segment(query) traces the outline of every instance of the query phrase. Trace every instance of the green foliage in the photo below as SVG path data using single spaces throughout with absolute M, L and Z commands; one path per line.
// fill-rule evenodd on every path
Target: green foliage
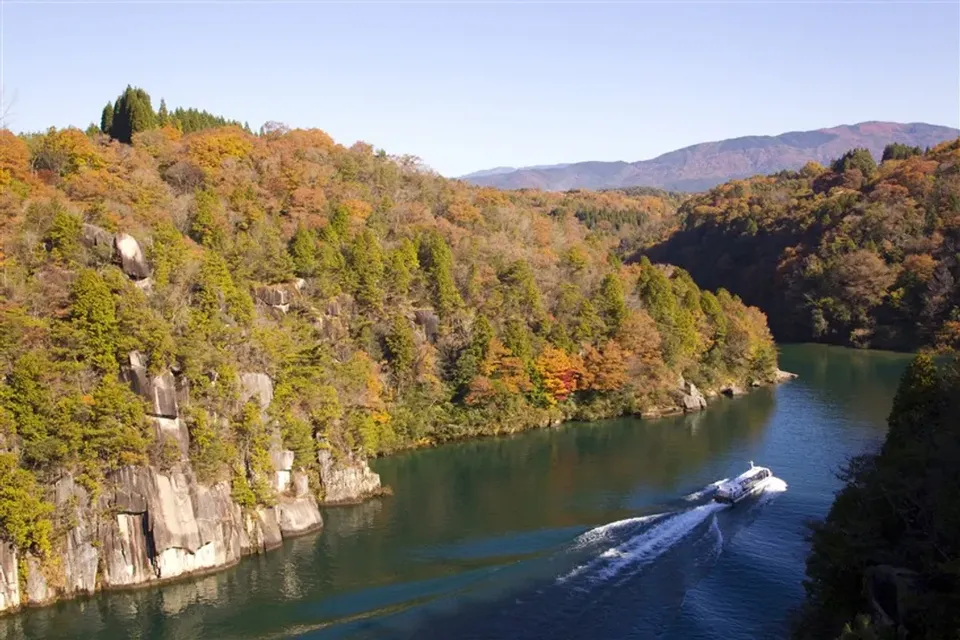
M 55 214 L 48 230 L 44 238 L 44 243 L 53 258 L 59 261 L 69 263 L 76 262 L 80 254 L 80 237 L 82 222 L 78 217 L 67 212 L 59 206 L 55 206 Z
M 960 347 L 960 325 L 951 325 L 953 308 L 958 307 L 956 267 L 956 203 L 960 203 L 960 182 L 956 178 L 960 148 L 955 140 L 918 155 L 895 146 L 888 149 L 887 160 L 878 168 L 865 150 L 854 150 L 842 157 L 829 171 L 820 169 L 757 177 L 722 185 L 686 201 L 679 210 L 682 228 L 670 238 L 643 251 L 650 259 L 687 268 L 702 288 L 729 288 L 748 304 L 762 306 L 770 319 L 771 327 L 780 340 L 799 342 L 815 340 L 852 346 L 914 350 L 922 346 Z
M 405 379 L 410 375 L 416 355 L 416 347 L 413 332 L 408 321 L 402 315 L 395 315 L 391 322 L 390 330 L 385 339 L 389 360 L 399 381 Z
M 922 155 L 923 152 L 921 148 L 917 146 L 912 147 L 908 145 L 900 143 L 891 143 L 884 148 L 882 156 L 882 163 L 891 160 L 903 160 L 915 156 Z
M 356 298 L 360 303 L 373 310 L 381 309 L 384 294 L 382 284 L 384 269 L 382 250 L 378 239 L 368 227 L 355 237 L 347 253 L 348 257 L 347 263 L 353 284 Z
M 84 269 L 79 272 L 72 288 L 70 316 L 71 325 L 76 331 L 79 343 L 78 348 L 80 355 L 102 373 L 113 372 L 117 370 L 116 354 L 120 336 L 115 303 L 110 289 L 97 272 L 91 269 Z
M 50 518 L 54 509 L 53 505 L 41 498 L 42 493 L 34 475 L 28 471 L 18 467 L 16 456 L 11 453 L 0 453 L 0 539 L 13 544 L 17 548 L 45 556 L 50 552 L 53 529 Z
M 952 638 L 960 624 L 960 586 L 955 558 L 960 550 L 960 487 L 956 462 L 960 449 L 960 436 L 955 417 L 960 406 L 960 381 L 956 361 L 938 371 L 930 355 L 918 355 L 903 375 L 889 419 L 890 430 L 879 453 L 862 455 L 849 461 L 840 478 L 845 482 L 825 520 L 811 527 L 812 548 L 807 561 L 806 601 L 795 631 L 796 638 L 893 638 L 892 629 L 871 625 L 864 613 L 873 610 L 863 583 L 869 572 L 884 574 L 886 583 L 898 585 L 879 590 L 881 603 L 909 637 Z M 902 604 L 892 607 L 893 596 Z
M 181 281 L 187 258 L 187 249 L 182 235 L 170 222 L 162 221 L 155 225 L 153 232 L 153 242 L 148 256 L 153 267 L 153 278 L 157 287 L 162 289 L 170 285 Z
M 606 275 L 601 284 L 597 303 L 597 307 L 607 327 L 608 335 L 614 335 L 621 327 L 628 311 L 622 284 L 619 277 L 612 273 Z
M 414 158 L 390 156 L 361 143 L 346 149 L 320 131 L 266 127 L 258 137 L 232 127 L 198 132 L 222 121 L 197 110 L 161 109 L 154 115 L 146 93 L 132 87 L 104 112 L 101 124 L 122 146 L 73 129 L 53 130 L 24 140 L 0 136 L 0 185 L 14 184 L 15 201 L 0 227 L 0 450 L 16 452 L 15 466 L 44 486 L 69 473 L 95 494 L 124 465 L 180 463 L 179 444 L 169 437 L 154 441 L 139 378 L 127 368 L 131 351 L 143 355 L 149 376 L 175 381 L 182 416 L 190 432 L 189 463 L 202 483 L 229 481 L 237 503 L 250 508 L 273 503 L 271 447 L 293 449 L 296 467 L 322 493 L 318 449 L 372 456 L 474 435 L 512 432 L 571 417 L 598 417 L 642 410 L 647 399 L 668 397 L 676 374 L 685 367 L 704 379 L 746 380 L 775 357 L 762 315 L 719 293 L 713 304 L 682 271 L 664 272 L 663 286 L 673 310 L 659 330 L 630 288 L 642 270 L 621 261 L 622 251 L 648 243 L 672 226 L 673 200 L 653 191 L 539 193 L 476 188 L 426 172 Z M 137 236 L 152 270 L 152 279 L 131 279 L 115 264 L 119 257 L 84 223 Z M 660 351 L 666 329 L 713 348 L 709 359 L 696 349 L 665 365 Z M 265 373 L 274 381 L 274 399 L 265 410 L 247 397 L 240 373 Z M 252 301 L 251 293 L 278 282 L 296 301 L 282 311 Z M 592 231 L 577 221 L 576 211 L 590 211 Z M 919 290 L 914 278 L 904 285 L 907 298 Z
M 100 122 L 100 129 L 102 133 L 109 135 L 111 132 L 113 127 L 114 113 L 114 103 L 108 102 L 103 109 Z
M 832 170 L 838 173 L 841 173 L 855 169 L 860 171 L 866 177 L 870 176 L 877 170 L 877 164 L 869 150 L 865 148 L 856 148 L 849 151 L 835 161 L 831 166 Z
M 224 226 L 222 221 L 221 204 L 220 200 L 214 192 L 207 190 L 198 190 L 195 194 L 194 213 L 191 224 L 191 237 L 205 247 L 221 251 L 225 249 L 226 242 Z
M 449 317 L 463 302 L 453 277 L 453 258 L 451 250 L 444 239 L 438 233 L 432 232 L 424 235 L 420 240 L 419 261 L 428 276 L 428 281 L 433 293 L 434 303 L 441 318 Z
M 297 276 L 305 278 L 314 276 L 319 272 L 320 264 L 317 239 L 313 233 L 302 226 L 298 226 L 290 242 L 290 253 L 292 257 L 294 270 Z
M 213 419 L 205 409 L 198 409 L 192 412 L 187 423 L 190 437 L 190 460 L 200 479 L 205 482 L 212 482 L 222 479 L 223 472 L 233 458 L 233 453 L 218 430 Z
M 117 98 L 113 110 L 109 133 L 111 137 L 123 143 L 130 144 L 134 134 L 153 128 L 157 125 L 156 118 L 149 94 L 142 89 L 132 87 L 128 85 L 125 91 Z M 101 117 L 102 125 L 105 119 Z

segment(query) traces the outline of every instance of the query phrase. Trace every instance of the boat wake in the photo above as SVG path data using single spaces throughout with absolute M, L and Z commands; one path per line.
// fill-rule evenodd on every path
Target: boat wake
M 720 514 L 730 509 L 729 505 L 716 502 L 709 503 L 677 511 L 626 519 L 606 524 L 587 531 L 574 541 L 571 552 L 610 539 L 615 540 L 618 534 L 630 527 L 640 532 L 631 531 L 625 540 L 607 548 L 592 558 L 557 578 L 554 584 L 561 585 L 582 580 L 594 585 L 611 581 L 627 570 L 648 565 L 700 528 L 706 522 L 711 522 L 703 535 L 713 540 L 709 554 L 714 560 L 722 551 L 724 537 L 717 519 Z M 773 475 L 765 481 L 758 495 L 757 505 L 761 505 L 787 490 L 787 483 Z M 683 498 L 689 502 L 705 497 L 727 480 L 721 480 Z
M 720 485 L 729 480 L 729 478 L 724 478 L 724 479 L 714 482 L 697 491 L 687 495 L 681 499 L 687 502 L 695 502 L 713 493 Z

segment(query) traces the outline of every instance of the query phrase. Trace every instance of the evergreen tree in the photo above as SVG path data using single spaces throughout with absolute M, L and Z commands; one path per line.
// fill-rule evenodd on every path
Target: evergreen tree
M 112 133 L 114 116 L 114 106 L 112 103 L 108 102 L 102 111 L 100 127 L 102 133 L 109 135 Z
M 161 99 L 160 105 L 157 114 L 157 120 L 158 126 L 163 127 L 169 124 L 170 119 L 166 104 L 164 99 Z
M 142 131 L 148 130 L 155 127 L 157 122 L 157 117 L 152 108 L 150 97 L 143 89 L 128 86 L 125 91 L 118 99 L 114 111 L 110 134 L 114 139 L 127 144 L 131 143 L 133 135 Z

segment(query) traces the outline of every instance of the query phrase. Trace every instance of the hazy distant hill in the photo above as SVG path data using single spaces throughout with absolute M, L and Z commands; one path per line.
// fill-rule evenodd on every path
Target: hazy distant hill
M 704 190 L 732 179 L 771 173 L 786 169 L 798 169 L 811 160 L 826 164 L 855 147 L 867 147 L 879 161 L 884 145 L 896 142 L 924 148 L 960 136 L 959 129 L 921 123 L 865 122 L 812 131 L 794 131 L 775 136 L 750 136 L 699 144 L 666 153 L 653 159 L 635 162 L 589 162 L 515 169 L 504 167 L 472 173 L 460 178 L 471 183 L 508 189 L 533 188 L 556 191 L 578 188 L 594 189 L 647 186 L 679 191 L 695 191 Z

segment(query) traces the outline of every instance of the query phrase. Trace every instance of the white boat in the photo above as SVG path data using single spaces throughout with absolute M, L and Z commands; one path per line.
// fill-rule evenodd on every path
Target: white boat
M 722 503 L 735 504 L 744 498 L 761 490 L 773 475 L 770 469 L 754 465 L 753 461 L 750 461 L 750 469 L 736 477 L 721 484 L 714 495 L 714 501 Z

